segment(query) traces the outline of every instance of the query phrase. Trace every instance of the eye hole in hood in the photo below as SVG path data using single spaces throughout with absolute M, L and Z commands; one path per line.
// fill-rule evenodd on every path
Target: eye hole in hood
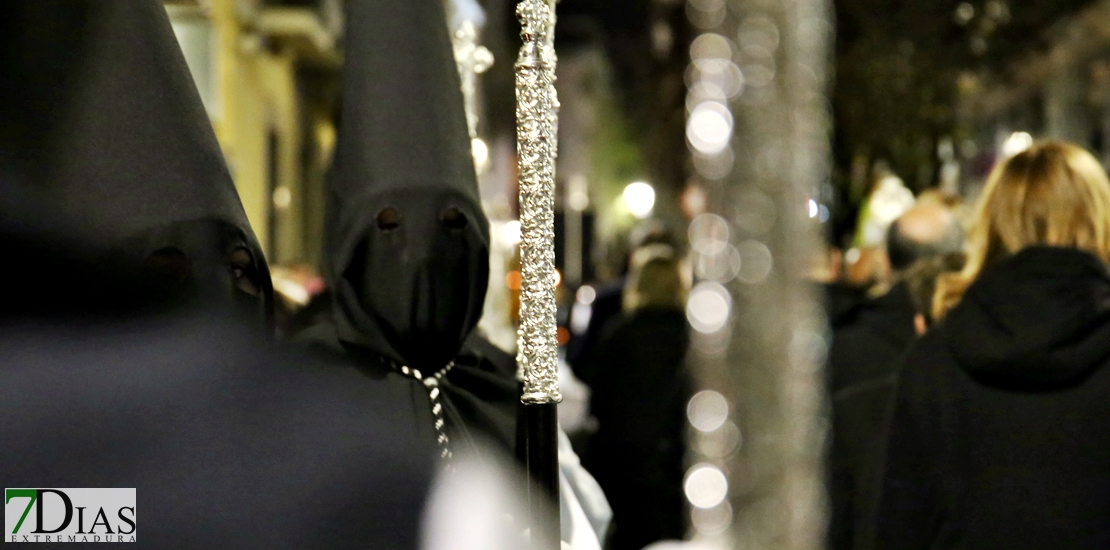
M 155 251 L 144 261 L 144 272 L 155 286 L 168 289 L 178 288 L 188 282 L 192 277 L 192 263 L 186 254 L 177 247 L 166 247 Z
M 459 231 L 465 230 L 469 222 L 461 210 L 456 207 L 449 207 L 442 212 L 440 219 L 442 224 L 449 229 Z
M 377 214 L 377 227 L 383 231 L 392 231 L 397 229 L 400 227 L 402 218 L 399 210 L 391 206 L 383 209 Z

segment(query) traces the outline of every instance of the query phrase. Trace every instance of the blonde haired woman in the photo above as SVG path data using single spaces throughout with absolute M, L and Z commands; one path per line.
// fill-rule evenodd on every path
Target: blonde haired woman
M 1000 163 L 988 182 L 971 232 L 966 269 L 941 281 L 933 304 L 941 323 L 913 348 L 902 371 L 890 433 L 877 529 L 879 548 L 1060 549 L 1110 548 L 1110 277 L 1110 180 L 1095 158 L 1079 147 L 1061 142 L 1044 142 Z
M 613 535 L 607 547 L 613 550 L 637 550 L 657 540 L 683 539 L 686 529 L 682 483 L 683 474 L 685 410 L 691 387 L 684 360 L 689 339 L 685 315 L 686 287 L 685 278 L 672 249 L 662 244 L 640 250 L 634 261 L 624 295 L 624 314 L 608 326 L 593 357 L 595 377 L 590 402 L 591 414 L 597 419 L 598 429 L 589 439 L 583 463 L 603 488 L 613 510 Z

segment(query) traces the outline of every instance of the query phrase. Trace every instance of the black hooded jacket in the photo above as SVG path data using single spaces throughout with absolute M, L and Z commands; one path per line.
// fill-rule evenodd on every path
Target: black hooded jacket
M 301 336 L 373 379 L 411 397 L 411 415 L 404 420 L 435 439 L 433 408 L 441 410 L 451 451 L 473 447 L 475 438 L 490 439 L 511 454 L 516 440 L 515 416 L 520 395 L 519 382 L 494 367 L 474 345 L 463 350 L 481 315 L 489 274 L 489 224 L 481 206 L 460 85 L 442 2 L 435 0 L 355 0 L 347 3 L 346 62 L 344 69 L 344 98 L 334 167 L 331 174 L 326 248 L 329 285 L 334 297 L 331 321 L 310 329 Z M 434 393 L 420 380 L 441 375 Z
M 878 548 L 1073 549 L 1110 549 L 1110 334 L 1110 275 L 1104 262 L 1076 249 L 1029 248 L 986 269 L 944 321 L 916 345 L 902 370 L 889 443 L 878 518 Z

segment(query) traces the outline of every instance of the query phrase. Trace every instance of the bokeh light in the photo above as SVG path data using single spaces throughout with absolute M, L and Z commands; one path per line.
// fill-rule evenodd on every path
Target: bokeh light
M 1006 139 L 1002 146 L 1001 152 L 1004 158 L 1012 157 L 1030 148 L 1033 144 L 1034 140 L 1031 134 L 1024 132 L 1015 132 Z
M 522 281 L 522 275 L 520 271 L 514 270 L 506 274 L 505 281 L 508 288 L 513 291 L 518 291 L 521 289 Z
M 732 244 L 727 244 L 719 253 L 710 255 L 706 254 L 696 254 L 693 266 L 695 275 L 700 279 L 712 281 L 724 284 L 730 282 L 739 275 L 742 265 L 742 260 L 738 250 Z
M 593 303 L 597 294 L 595 289 L 589 285 L 582 285 L 576 292 L 576 301 L 582 304 L 589 305 Z
M 731 297 L 728 291 L 720 284 L 715 282 L 701 282 L 691 292 L 687 304 L 687 318 L 692 328 L 701 333 L 713 333 L 719 331 L 727 325 L 731 312 Z
M 472 141 L 472 153 L 475 164 L 480 167 L 485 165 L 489 158 L 489 152 L 487 144 L 481 138 L 474 138 Z
M 711 390 L 704 390 L 692 396 L 687 406 L 687 416 L 691 425 L 698 430 L 704 432 L 710 432 L 718 429 L 727 421 L 729 410 L 728 402 L 721 393 Z
M 568 204 L 572 210 L 580 212 L 584 211 L 589 207 L 590 201 L 588 193 L 580 189 L 576 189 L 569 194 L 568 200 Z
M 623 194 L 624 203 L 635 218 L 647 218 L 651 213 L 655 203 L 655 192 L 650 184 L 642 182 L 634 182 L 625 187 Z
M 700 357 L 705 358 L 723 358 L 727 353 L 730 346 L 731 332 L 730 328 L 727 324 L 722 329 L 712 333 L 698 333 L 694 335 L 693 344 Z
M 692 155 L 692 159 L 694 168 L 698 175 L 708 180 L 720 180 L 730 175 L 734 166 L 735 156 L 731 148 L 726 147 L 721 151 L 715 154 L 709 155 L 704 155 L 696 153 Z
M 717 467 L 710 464 L 703 463 L 694 466 L 688 472 L 684 485 L 685 493 L 688 500 L 692 505 L 698 508 L 713 508 L 724 501 L 728 493 L 728 482 L 723 472 Z
M 705 213 L 697 216 L 691 223 L 688 230 L 688 235 L 692 248 L 700 254 L 713 255 L 720 253 L 729 243 L 730 231 L 727 221 L 719 215 L 709 213 Z
M 725 105 L 715 101 L 706 101 L 696 106 L 690 114 L 687 126 L 687 137 L 691 146 L 696 151 L 703 154 L 710 155 L 720 152 L 727 147 L 732 136 L 733 126 L 733 118 L 731 113 Z
M 699 82 L 704 86 L 711 86 L 717 88 L 726 98 L 733 98 L 741 94 L 744 88 L 745 80 L 744 74 L 738 66 L 729 59 L 703 59 L 695 61 L 693 65 L 696 70 Z
M 273 191 L 272 200 L 274 207 L 279 210 L 284 210 L 289 208 L 292 202 L 292 194 L 290 188 L 286 186 L 279 186 Z
M 733 510 L 731 506 L 727 501 L 723 501 L 719 505 L 709 508 L 700 508 L 696 507 L 691 510 L 691 522 L 700 535 L 716 535 L 725 532 L 731 525 L 733 518 Z
M 769 51 L 774 51 L 778 48 L 780 41 L 780 31 L 772 18 L 762 15 L 753 15 L 744 19 L 739 28 L 736 36 L 741 48 L 759 47 Z
M 725 4 L 725 0 L 695 0 L 687 3 L 686 10 L 686 14 L 688 19 L 694 27 L 701 29 L 712 29 L 718 26 L 724 21 L 727 11 Z
M 738 450 L 741 445 L 742 439 L 740 430 L 736 424 L 729 419 L 719 428 L 711 432 L 697 432 L 695 441 L 697 449 L 706 457 L 716 459 L 726 459 Z
M 765 244 L 754 240 L 748 240 L 737 246 L 742 260 L 741 267 L 738 277 L 741 281 L 750 284 L 756 284 L 764 281 L 769 275 L 773 266 L 773 260 L 771 252 Z
M 732 48 L 727 38 L 719 34 L 713 33 L 704 33 L 695 38 L 692 42 L 690 48 L 690 58 L 695 61 L 705 59 L 732 59 Z

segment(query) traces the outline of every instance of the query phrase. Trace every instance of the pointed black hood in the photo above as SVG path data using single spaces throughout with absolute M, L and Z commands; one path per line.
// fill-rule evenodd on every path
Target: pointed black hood
M 946 315 L 942 331 L 953 355 L 965 371 L 983 384 L 1015 390 L 1041 391 L 1065 388 L 1080 384 L 1110 359 L 1110 274 L 1102 261 L 1088 253 L 1069 248 L 1030 247 L 986 269 L 969 288 L 960 303 Z
M 0 9 L 0 128 L 0 163 L 7 188 L 2 206 L 13 213 L 21 232 L 39 233 L 79 244 L 82 261 L 123 274 L 142 273 L 150 291 L 172 290 L 175 295 L 240 302 L 262 314 L 269 306 L 270 282 L 262 252 L 250 227 L 206 113 L 161 2 L 154 0 L 37 0 L 33 2 L 5 2 Z M 260 296 L 244 296 L 236 287 Z
M 441 0 L 348 0 L 343 107 L 329 201 L 327 240 L 329 279 L 336 292 L 336 320 L 340 339 L 425 371 L 439 369 L 454 357 L 479 320 L 488 280 L 489 227 L 480 203 L 459 78 L 448 33 L 445 13 Z

